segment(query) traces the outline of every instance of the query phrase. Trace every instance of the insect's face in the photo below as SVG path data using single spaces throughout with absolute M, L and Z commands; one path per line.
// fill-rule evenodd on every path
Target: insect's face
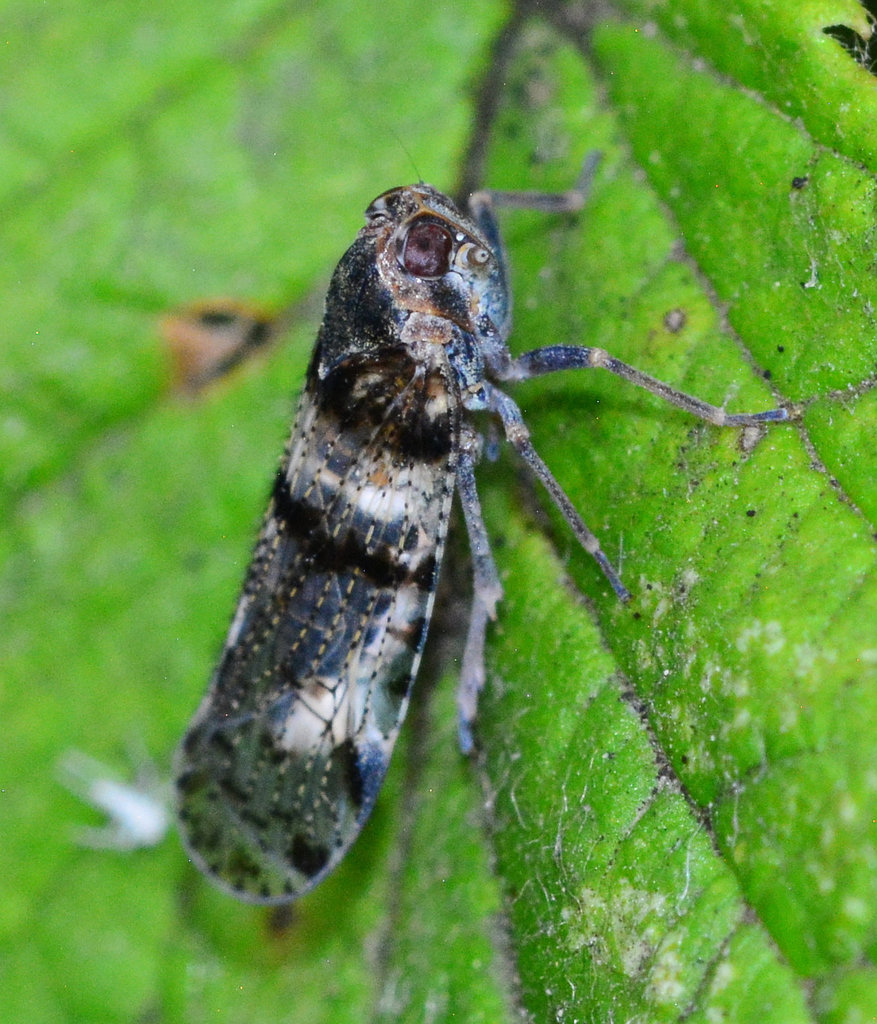
M 406 308 L 452 319 L 465 329 L 472 330 L 473 321 L 483 310 L 485 293 L 489 286 L 496 257 L 473 223 L 459 211 L 447 197 L 426 184 L 396 188 L 384 193 L 372 202 L 366 212 L 366 233 L 375 233 L 379 268 L 399 304 Z
M 428 213 L 422 213 L 402 224 L 394 239 L 397 259 L 401 268 L 414 278 L 436 279 L 453 272 L 469 277 L 477 277 L 491 258 L 490 251 L 482 244 L 459 230 L 453 230 L 453 226 Z

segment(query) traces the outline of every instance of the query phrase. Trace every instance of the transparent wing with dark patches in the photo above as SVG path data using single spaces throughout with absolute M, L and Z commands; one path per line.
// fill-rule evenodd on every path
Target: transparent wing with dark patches
M 407 449 L 430 425 L 421 421 L 427 384 L 434 391 L 438 383 L 413 365 L 369 369 L 371 398 L 383 387 L 388 397 L 380 416 L 354 418 L 325 396 L 304 395 L 284 469 L 279 473 L 247 583 L 219 667 L 178 754 L 179 811 L 186 844 L 196 862 L 224 888 L 258 903 L 287 901 L 310 888 L 339 861 L 372 810 L 405 709 L 428 623 L 453 486 L 453 444 L 442 445 L 440 456 L 427 461 Z

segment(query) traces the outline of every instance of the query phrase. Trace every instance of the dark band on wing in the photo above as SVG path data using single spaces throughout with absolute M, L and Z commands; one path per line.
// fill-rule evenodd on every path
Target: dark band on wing
M 383 353 L 379 364 L 372 355 L 368 360 L 360 354 L 349 357 L 334 367 L 318 388 L 318 402 L 321 413 L 336 424 L 335 429 L 340 433 L 351 433 L 363 428 L 382 427 L 382 447 L 405 459 L 428 464 L 446 460 L 456 444 L 455 420 L 451 415 L 448 402 L 442 400 L 447 393 L 447 384 L 438 369 L 423 377 L 417 377 L 417 368 L 410 354 Z
M 400 586 L 413 584 L 428 592 L 435 584 L 436 562 L 434 551 L 419 560 L 413 568 L 402 561 L 403 553 L 398 547 L 380 545 L 370 548 L 356 530 L 350 529 L 336 536 L 329 535 L 324 512 L 303 499 L 293 497 L 285 472 L 282 468 L 276 476 L 272 495 L 278 528 L 288 536 L 295 538 L 301 546 L 303 564 L 312 572 L 333 574 L 357 572 L 379 588 L 395 589 Z

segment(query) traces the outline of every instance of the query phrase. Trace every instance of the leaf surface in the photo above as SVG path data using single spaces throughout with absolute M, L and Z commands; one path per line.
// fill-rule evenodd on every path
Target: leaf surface
M 862 8 L 850 2 L 708 4 L 628 1 L 592 25 L 580 4 L 545 4 L 546 19 L 519 19 L 492 3 L 457 9 L 330 3 L 313 12 L 267 3 L 78 9 L 6 5 L 2 292 L 11 326 L 2 359 L 0 598 L 4 624 L 2 789 L 8 827 L 1 854 L 0 973 L 7 1021 L 505 1021 L 859 1022 L 877 1006 L 877 661 L 874 196 L 875 79 L 824 28 L 841 25 L 867 37 Z M 327 278 L 375 193 L 420 177 L 447 189 L 459 178 L 468 131 L 490 143 L 483 181 L 498 188 L 567 188 L 589 149 L 603 152 L 589 205 L 576 217 L 511 212 L 502 219 L 514 272 L 515 352 L 550 343 L 592 344 L 732 412 L 792 404 L 799 418 L 761 433 L 714 429 L 606 374 L 566 374 L 515 388 L 535 442 L 635 594 L 623 607 L 511 456 L 481 466 L 482 498 L 507 593 L 490 636 L 490 683 L 483 699 L 476 764 L 455 750 L 454 665 L 425 679 L 374 819 L 340 870 L 284 917 L 235 903 L 199 879 L 175 841 L 127 856 L 73 846 L 70 825 L 98 821 L 56 785 L 54 764 L 72 746 L 126 770 L 128 747 L 142 745 L 164 767 L 208 679 L 233 604 L 312 343 Z M 193 401 L 172 396 L 155 320 L 167 308 L 213 294 L 295 309 L 289 340 Z M 469 588 L 465 566 L 446 565 L 446 583 L 462 618 Z

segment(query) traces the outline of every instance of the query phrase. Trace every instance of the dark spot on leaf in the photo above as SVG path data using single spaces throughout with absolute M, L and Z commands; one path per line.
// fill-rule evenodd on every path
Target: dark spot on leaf
M 671 333 L 675 334 L 680 332 L 684 327 L 687 321 L 687 314 L 682 308 L 674 308 L 664 314 L 663 321 L 665 328 Z
M 295 919 L 295 914 L 293 906 L 290 902 L 272 908 L 271 912 L 268 918 L 267 927 L 270 934 L 273 938 L 281 938 L 287 933 L 293 924 Z
M 202 311 L 199 316 L 201 323 L 209 327 L 220 327 L 227 326 L 233 323 L 237 320 L 237 316 L 230 311 L 222 309 L 209 308 Z

